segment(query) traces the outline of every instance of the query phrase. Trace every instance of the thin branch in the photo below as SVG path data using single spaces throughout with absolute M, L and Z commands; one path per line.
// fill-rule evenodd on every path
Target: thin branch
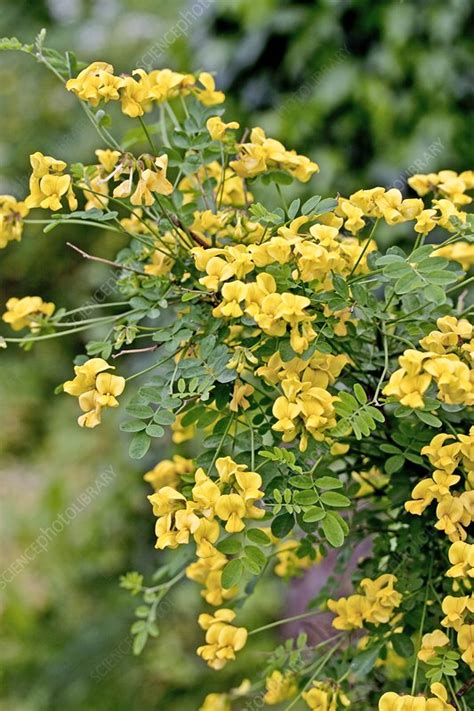
M 127 270 L 141 275 L 146 276 L 145 272 L 123 264 L 106 259 L 91 255 L 86 252 L 75 245 L 69 242 L 65 243 L 71 248 L 80 254 L 83 258 L 88 259 L 102 263 L 112 266 L 116 268 Z
M 153 346 L 141 348 L 133 349 L 129 349 L 121 350 L 119 353 L 111 355 L 113 359 L 117 358 L 123 355 L 133 354 L 137 353 L 152 352 L 158 349 L 161 344 L 158 344 Z

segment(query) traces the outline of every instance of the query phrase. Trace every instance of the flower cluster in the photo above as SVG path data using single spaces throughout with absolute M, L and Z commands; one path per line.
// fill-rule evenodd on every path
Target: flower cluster
M 225 97 L 223 93 L 215 90 L 215 83 L 211 74 L 203 72 L 196 77 L 190 74 L 181 74 L 168 69 L 154 70 L 149 73 L 140 68 L 132 71 L 132 75 L 115 76 L 113 65 L 100 61 L 92 63 L 80 72 L 77 77 L 67 81 L 66 88 L 74 93 L 82 100 L 93 106 L 98 106 L 101 102 L 120 101 L 123 113 L 130 117 L 138 117 L 151 110 L 154 104 L 161 104 L 171 99 L 192 94 L 207 107 L 222 103 Z
M 342 597 L 336 600 L 329 599 L 327 604 L 330 611 L 337 615 L 332 622 L 334 628 L 340 630 L 350 630 L 363 628 L 365 622 L 377 625 L 389 622 L 395 609 L 400 605 L 403 596 L 393 588 L 398 579 L 392 574 L 384 574 L 373 580 L 366 578 L 360 582 L 361 594 L 355 594 L 348 597 Z
M 412 711 L 414 708 L 417 711 L 455 711 L 455 707 L 448 702 L 448 694 L 446 689 L 441 683 L 433 683 L 430 689 L 432 696 L 426 697 L 407 695 L 399 695 L 393 692 L 388 692 L 383 695 L 379 702 L 379 711 Z
M 14 331 L 18 331 L 28 327 L 33 334 L 40 330 L 41 326 L 48 318 L 52 316 L 55 310 L 55 304 L 51 302 L 44 302 L 41 297 L 35 296 L 28 296 L 20 299 L 12 296 L 6 303 L 6 311 L 2 316 L 2 320 L 9 325 Z
M 235 659 L 235 653 L 241 650 L 245 645 L 247 641 L 248 633 L 244 627 L 235 627 L 232 623 L 236 616 L 232 610 L 225 608 L 218 609 L 214 616 L 207 614 L 201 614 L 198 621 L 201 628 L 206 631 L 205 639 L 206 644 L 198 648 L 197 652 L 208 664 L 212 668 L 216 670 L 222 669 L 228 661 Z
M 25 204 L 28 209 L 41 207 L 55 212 L 62 208 L 62 199 L 66 197 L 70 210 L 75 210 L 78 204 L 72 188 L 72 180 L 70 175 L 64 173 L 67 166 L 66 162 L 44 155 L 38 151 L 30 156 L 32 171 L 29 183 L 30 193 L 25 200 Z
M 230 167 L 242 178 L 252 178 L 260 174 L 273 170 L 283 170 L 302 182 L 307 182 L 313 174 L 319 171 L 319 166 L 304 155 L 299 155 L 293 150 L 287 150 L 279 141 L 266 137 L 265 133 L 261 128 L 257 127 L 252 129 L 249 142 L 238 145 L 238 158 L 230 163 Z
M 117 408 L 119 404 L 117 397 L 123 393 L 125 386 L 125 380 L 122 376 L 118 376 L 105 372 L 113 368 L 103 358 L 93 358 L 74 368 L 75 378 L 62 384 L 65 392 L 78 398 L 79 406 L 83 413 L 78 419 L 78 424 L 82 427 L 93 428 L 101 422 L 103 408 Z
M 314 681 L 308 691 L 303 692 L 302 696 L 308 707 L 313 711 L 321 711 L 326 708 L 329 711 L 336 711 L 339 709 L 351 706 L 350 701 L 346 694 L 335 684 L 331 682 L 326 682 Z
M 275 400 L 272 411 L 277 421 L 272 427 L 275 431 L 281 432 L 283 441 L 290 442 L 300 433 L 300 448 L 304 451 L 307 445 L 307 432 L 317 440 L 324 440 L 326 431 L 331 429 L 336 424 L 334 405 L 337 398 L 328 391 L 328 386 L 334 384 L 344 367 L 350 363 L 350 358 L 343 354 L 335 355 L 315 351 L 309 360 L 295 358 L 289 361 L 283 361 L 278 352 L 272 355 L 265 366 L 262 366 L 255 372 L 271 385 L 279 385 L 284 393 Z
M 395 397 L 404 406 L 419 409 L 424 408 L 424 397 L 433 382 L 437 385 L 436 397 L 442 402 L 451 405 L 474 405 L 474 349 L 473 326 L 465 319 L 458 320 L 451 315 L 437 319 L 438 330 L 433 331 L 420 341 L 423 351 L 407 349 L 399 359 L 400 368 L 393 373 L 383 391 L 385 395 Z
M 153 512 L 158 518 L 156 524 L 157 548 L 175 547 L 189 542 L 191 534 L 197 545 L 197 553 L 199 557 L 212 556 L 215 552 L 213 545 L 218 539 L 220 532 L 220 527 L 217 519 L 225 523 L 225 530 L 230 533 L 240 532 L 245 528 L 244 518 L 257 519 L 263 516 L 264 511 L 254 504 L 265 495 L 260 489 L 262 482 L 260 475 L 255 472 L 247 471 L 247 466 L 236 464 L 229 456 L 216 459 L 218 478 L 215 482 L 200 467 L 195 474 L 195 484 L 192 490 L 192 499 L 188 500 L 182 493 L 170 486 L 164 486 L 148 497 L 153 507 Z
M 435 469 L 431 477 L 421 480 L 415 487 L 412 492 L 413 499 L 405 504 L 406 510 L 413 514 L 420 515 L 433 501 L 437 502 L 436 513 L 437 521 L 436 528 L 445 532 L 452 542 L 467 539 L 467 529 L 474 519 L 474 490 L 472 489 L 474 473 L 474 426 L 468 435 L 458 435 L 440 434 L 435 436 L 430 443 L 421 450 L 421 454 L 428 456 L 430 463 Z M 451 488 L 461 481 L 463 485 L 463 490 L 451 492 Z M 458 469 L 462 463 L 465 474 L 458 473 Z

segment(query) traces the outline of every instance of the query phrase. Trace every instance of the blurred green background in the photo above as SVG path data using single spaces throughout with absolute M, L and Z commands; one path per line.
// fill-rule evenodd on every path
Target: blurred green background
M 322 168 L 308 189 L 326 195 L 379 185 L 403 187 L 410 173 L 470 168 L 473 86 L 472 47 L 468 29 L 472 25 L 473 5 L 470 0 L 421 0 L 417 1 L 325 0 L 318 2 L 291 2 L 283 0 L 162 0 L 59 0 L 19 2 L 0 1 L 0 33 L 29 42 L 42 26 L 48 29 L 47 45 L 61 50 L 72 49 L 83 60 L 107 59 L 123 72 L 140 65 L 217 72 L 218 83 L 229 95 L 228 117 L 239 119 L 243 125 L 261 125 L 286 144 L 310 155 Z M 160 560 L 153 547 L 153 521 L 146 497 L 149 492 L 141 473 L 172 450 L 166 443 L 139 467 L 127 459 L 126 444 L 117 439 L 118 417 L 110 415 L 99 429 L 85 432 L 75 425 L 75 404 L 68 398 L 52 395 L 55 386 L 70 376 L 72 357 L 84 350 L 81 338 L 48 341 L 27 353 L 10 348 L 0 353 L 0 427 L 2 511 L 2 567 L 4 571 L 110 466 L 115 474 L 108 485 L 7 585 L 0 589 L 2 668 L 0 700 L 9 711 L 198 709 L 206 693 L 238 684 L 247 672 L 240 662 L 219 675 L 209 672 L 193 653 L 201 637 L 195 621 L 200 602 L 197 585 L 182 584 L 163 614 L 160 637 L 137 659 L 132 656 L 128 630 L 134 614 L 129 596 L 118 587 L 118 577 L 130 569 L 152 574 Z M 37 150 L 70 161 L 92 159 L 98 140 L 75 102 L 46 70 L 24 55 L 0 54 L 0 194 L 26 195 L 29 168 L 28 155 Z M 68 238 L 87 249 L 91 241 L 87 231 L 61 228 L 46 236 L 31 226 L 20 244 L 12 243 L 0 255 L 1 305 L 10 296 L 38 295 L 70 308 L 111 297 L 104 292 L 111 272 L 99 265 L 83 262 L 64 245 Z M 283 589 L 276 585 L 259 595 L 249 615 L 261 621 L 286 605 Z M 94 252 L 112 256 L 118 245 L 111 237 L 94 235 Z M 249 655 L 252 674 L 259 658 Z

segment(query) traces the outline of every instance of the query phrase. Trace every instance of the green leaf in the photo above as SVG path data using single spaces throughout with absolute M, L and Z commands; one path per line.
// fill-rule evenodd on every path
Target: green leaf
M 161 409 L 156 411 L 153 418 L 155 423 L 166 426 L 170 425 L 174 423 L 176 419 L 176 417 L 173 413 L 166 410 Z
M 425 411 L 415 410 L 415 413 L 418 418 L 419 419 L 426 424 L 432 427 L 438 428 L 442 426 L 442 421 L 437 417 Z
M 334 489 L 342 488 L 343 484 L 340 480 L 334 477 L 326 476 L 322 476 L 324 477 L 317 478 L 314 483 L 318 488 L 327 490 Z
M 326 512 L 321 507 L 315 506 L 310 508 L 305 512 L 303 516 L 303 520 L 308 523 L 316 522 L 322 520 L 326 516 Z
M 396 634 L 391 637 L 391 641 L 393 645 L 395 652 L 404 658 L 410 658 L 414 653 L 414 647 L 413 643 L 411 639 L 408 635 L 404 634 Z
M 336 507 L 347 507 L 351 505 L 350 499 L 342 494 L 333 491 L 329 491 L 321 494 L 321 501 L 326 505 Z
M 248 545 L 244 547 L 245 556 L 254 564 L 259 568 L 259 573 L 263 569 L 266 563 L 267 559 L 264 553 L 257 546 L 253 545 Z
M 145 646 L 147 641 L 148 635 L 147 631 L 142 631 L 134 637 L 133 646 L 133 654 L 137 656 L 141 654 Z
M 305 506 L 315 504 L 319 500 L 319 496 L 316 492 L 308 490 L 302 490 L 294 493 L 293 497 L 293 501 L 301 505 Z
M 229 555 L 234 555 L 240 553 L 242 546 L 242 544 L 240 540 L 231 536 L 224 539 L 217 544 L 216 547 L 220 552 Z
M 133 459 L 139 459 L 143 457 L 147 452 L 150 446 L 151 440 L 150 436 L 144 432 L 138 432 L 134 434 L 129 447 L 129 456 Z
M 246 535 L 249 540 L 258 545 L 266 546 L 271 545 L 271 540 L 267 534 L 263 531 L 259 529 L 255 528 L 251 528 L 246 531 Z
M 242 576 L 243 572 L 243 568 L 242 561 L 237 558 L 228 562 L 222 571 L 221 582 L 222 588 L 229 589 L 238 584 Z
M 147 419 L 152 417 L 154 413 L 153 409 L 149 406 L 145 405 L 140 405 L 127 405 L 126 410 L 127 414 L 140 419 Z
M 400 454 L 396 455 L 392 456 L 385 462 L 384 470 L 389 474 L 393 474 L 395 472 L 400 470 L 404 465 L 405 461 L 405 457 Z
M 366 404 L 368 399 L 366 394 L 362 386 L 358 383 L 357 382 L 354 386 L 354 392 L 359 403 L 362 405 Z
M 140 420 L 130 420 L 120 424 L 120 430 L 126 432 L 138 432 L 144 430 L 146 427 L 146 423 Z
M 301 211 L 302 215 L 308 215 L 312 213 L 315 209 L 321 200 L 321 196 L 317 195 L 308 199 L 302 206 Z
M 341 547 L 344 541 L 344 531 L 338 519 L 333 512 L 328 512 L 322 522 L 323 531 L 326 538 L 330 545 L 336 548 Z
M 283 513 L 274 519 L 271 524 L 271 530 L 273 535 L 278 538 L 283 538 L 293 529 L 294 525 L 294 518 L 292 514 L 287 513 Z
M 164 436 L 165 432 L 165 431 L 161 425 L 153 424 L 154 423 L 150 424 L 146 427 L 146 432 L 150 437 L 155 438 L 160 438 Z
M 379 656 L 384 644 L 385 643 L 380 643 L 372 647 L 357 654 L 350 666 L 352 672 L 357 678 L 362 679 L 370 672 Z

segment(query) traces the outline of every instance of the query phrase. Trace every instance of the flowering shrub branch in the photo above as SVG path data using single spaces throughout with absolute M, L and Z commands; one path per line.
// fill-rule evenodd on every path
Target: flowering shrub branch
M 115 269 L 119 300 L 102 306 L 105 315 L 75 321 L 76 309 L 65 311 L 35 295 L 8 299 L 2 321 L 23 335 L 1 339 L 30 349 L 35 342 L 106 325 L 103 340 L 89 342 L 62 390 L 77 400 L 80 427 L 95 428 L 110 407 L 126 410 L 120 429 L 130 437 L 130 457 L 140 459 L 170 427 L 175 445 L 196 438 L 200 454 L 192 460 L 177 453 L 145 474 L 156 524 L 156 548 L 176 551 L 157 573 L 154 586 L 145 586 L 139 573 L 126 574 L 121 585 L 143 598 L 133 628 L 135 654 L 157 633 L 157 604 L 185 577 L 197 583 L 208 610 L 198 617 L 204 640 L 196 653 L 216 671 L 246 652 L 247 638 L 289 620 L 279 620 L 249 631 L 240 622 L 242 604 L 261 579 L 272 574 L 288 580 L 319 564 L 332 548 L 339 548 L 342 566 L 358 542 L 371 540 L 371 551 L 357 564 L 353 595 L 339 596 L 332 577 L 301 619 L 329 610 L 336 633 L 313 648 L 304 634 L 271 654 L 264 677 L 203 700 L 202 710 L 230 709 L 234 699 L 258 696 L 268 705 L 303 702 L 311 709 L 468 710 L 474 666 L 474 546 L 470 532 L 474 510 L 474 384 L 472 307 L 467 306 L 467 272 L 474 262 L 473 218 L 467 211 L 474 182 L 472 171 L 415 175 L 408 181 L 417 197 L 405 198 L 397 189 L 362 189 L 347 197 L 285 200 L 284 188 L 295 180 L 308 184 L 319 165 L 265 135 L 261 127 L 241 132 L 238 122 L 222 120 L 224 96 L 209 73 L 183 74 L 164 69 L 118 76 L 107 62 L 82 63 L 44 47 L 42 33 L 33 45 L 3 39 L 1 48 L 27 52 L 46 65 L 79 100 L 102 140 L 94 164 L 70 164 L 37 151 L 31 157 L 30 194 L 23 200 L 0 196 L 0 247 L 19 241 L 28 222 L 43 222 L 45 233 L 72 222 L 128 238 L 112 261 L 72 246 L 83 258 L 101 260 Z M 410 249 L 393 246 L 382 252 L 376 242 L 379 224 L 399 225 Z M 114 103 L 130 120 L 131 129 L 119 140 L 111 131 Z M 148 356 L 149 365 L 130 374 L 136 353 Z M 277 203 L 268 203 L 268 186 L 276 186 Z M 28 219 L 31 210 L 46 210 L 41 219 Z M 132 355 L 116 367 L 109 360 Z

